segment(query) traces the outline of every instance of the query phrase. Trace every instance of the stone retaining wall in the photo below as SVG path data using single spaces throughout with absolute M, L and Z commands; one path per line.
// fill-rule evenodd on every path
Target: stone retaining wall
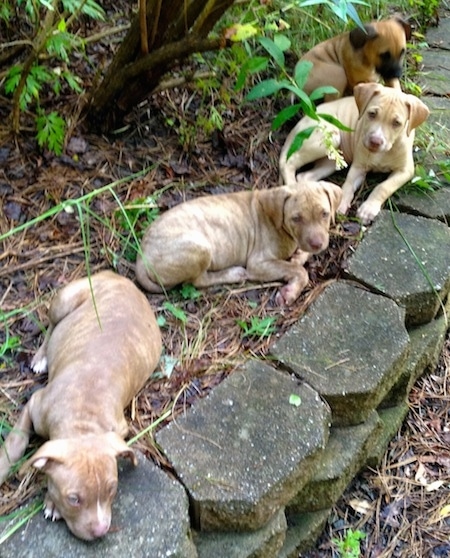
M 307 312 L 284 336 L 276 339 L 266 361 L 250 360 L 201 401 L 158 433 L 155 439 L 178 473 L 175 480 L 141 457 L 137 469 L 121 463 L 119 490 L 113 509 L 114 528 L 105 538 L 88 544 L 73 537 L 62 522 L 50 525 L 39 514 L 0 547 L 1 558 L 52 556 L 110 558 L 126 556 L 150 558 L 294 558 L 317 539 L 333 506 L 351 480 L 365 466 L 375 467 L 408 413 L 407 394 L 419 376 L 436 365 L 448 327 L 444 310 L 450 287 L 450 187 L 423 197 L 401 194 L 398 205 L 404 213 L 382 212 L 367 232 L 348 265 L 346 279 L 328 286 Z M 440 130 L 450 122 L 450 103 L 443 98 L 424 98 L 435 109 L 430 120 Z M 444 43 L 450 37 L 444 28 Z

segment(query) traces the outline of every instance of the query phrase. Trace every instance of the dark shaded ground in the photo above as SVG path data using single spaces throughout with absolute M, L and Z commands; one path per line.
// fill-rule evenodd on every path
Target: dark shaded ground
M 120 207 L 155 203 L 162 211 L 192 196 L 277 185 L 277 158 L 287 129 L 271 137 L 269 116 L 279 109 L 269 101 L 248 105 L 232 99 L 223 111 L 224 130 L 207 133 L 196 124 L 198 112 L 217 101 L 190 87 L 160 92 L 130 115 L 126 130 L 108 138 L 86 134 L 79 125 L 61 158 L 40 151 L 28 133 L 13 139 L 6 129 L 11 100 L 0 96 L 0 200 L 0 236 L 4 234 L 0 251 L 0 303 L 2 322 L 0 347 L 17 337 L 17 348 L 0 353 L 0 412 L 4 422 L 13 423 L 22 404 L 46 378 L 33 376 L 28 363 L 42 339 L 41 329 L 46 323 L 46 308 L 54 289 L 87 272 L 87 262 L 91 272 L 110 267 L 133 279 L 133 242 Z M 450 346 L 447 342 L 438 369 L 417 384 L 410 397 L 411 411 L 403 428 L 391 444 L 380 469 L 360 474 L 335 508 L 327 529 L 310 557 L 333 556 L 332 537 L 338 537 L 349 527 L 366 532 L 362 556 L 450 556 L 448 519 L 438 514 L 449 501 L 450 465 L 448 409 Z M 152 306 L 167 321 L 163 329 L 165 353 L 177 361 L 170 378 L 155 374 L 129 411 L 132 436 L 171 410 L 175 414 L 209 391 L 250 354 L 263 355 L 270 343 L 270 337 L 245 337 L 236 320 L 250 321 L 251 316 L 274 317 L 277 336 L 296 320 L 328 281 L 338 277 L 352 246 L 357 242 L 359 227 L 348 220 L 335 228 L 329 250 L 309 263 L 310 287 L 292 308 L 275 308 L 273 301 L 277 286 L 247 285 L 207 290 L 199 298 L 185 300 L 179 291 L 169 293 L 169 300 L 184 312 L 188 320 L 184 324 L 167 309 L 164 296 L 148 296 Z M 12 477 L 0 490 L 0 515 L 4 515 L 29 498 L 40 487 L 35 476 Z M 41 216 L 65 200 L 77 199 L 147 168 L 146 172 L 115 187 L 84 202 L 10 234 L 8 232 Z M 163 466 L 167 465 L 149 434 L 137 442 L 137 446 Z M 146 215 L 142 213 L 135 224 L 138 236 L 145 226 Z M 102 56 L 108 47 L 100 46 L 91 56 Z M 231 89 L 234 82 L 225 80 L 222 87 Z M 127 213 L 132 219 L 140 210 L 135 208 Z M 66 97 L 66 103 L 75 103 L 77 99 Z

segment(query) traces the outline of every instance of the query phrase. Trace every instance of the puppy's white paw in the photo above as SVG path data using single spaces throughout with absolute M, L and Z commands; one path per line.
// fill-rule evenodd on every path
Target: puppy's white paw
M 381 207 L 380 203 L 368 200 L 362 204 L 358 210 L 357 215 L 365 225 L 366 225 L 373 221 L 380 211 Z
M 277 293 L 275 299 L 275 303 L 279 306 L 288 306 L 294 303 L 306 287 L 309 281 L 309 277 L 305 269 L 304 272 L 298 277 L 291 281 L 280 289 Z
M 346 215 L 351 205 L 351 200 L 349 201 L 343 199 L 340 204 L 337 210 L 337 212 L 341 214 Z
M 62 517 L 58 510 L 56 508 L 52 500 L 47 496 L 45 499 L 44 506 L 44 515 L 45 519 L 48 519 L 52 521 L 56 521 L 61 519 Z
M 38 355 L 38 354 L 32 359 L 31 366 L 32 371 L 37 374 L 39 373 L 43 373 L 47 371 L 47 357 L 45 356 L 41 358 L 35 358 L 39 356 Z

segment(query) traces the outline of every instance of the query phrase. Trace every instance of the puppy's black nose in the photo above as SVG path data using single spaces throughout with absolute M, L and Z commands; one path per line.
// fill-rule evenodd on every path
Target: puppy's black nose
M 386 80 L 396 78 L 400 78 L 402 74 L 402 67 L 398 64 L 389 63 L 385 63 L 376 68 L 378 73 L 380 74 L 382 78 Z

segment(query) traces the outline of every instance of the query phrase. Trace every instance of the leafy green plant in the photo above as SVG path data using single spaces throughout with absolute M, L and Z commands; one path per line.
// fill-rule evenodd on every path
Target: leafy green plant
M 186 300 L 194 300 L 199 298 L 202 296 L 202 292 L 197 289 L 194 285 L 188 283 L 184 283 L 180 288 L 180 293 L 183 299 Z
M 272 123 L 272 129 L 277 130 L 286 122 L 295 116 L 301 111 L 319 124 L 320 119 L 326 120 L 341 129 L 349 131 L 339 120 L 330 115 L 317 112 L 314 103 L 327 94 L 336 92 L 335 88 L 328 86 L 319 87 L 308 96 L 303 90 L 312 67 L 312 63 L 308 61 L 300 61 L 295 65 L 294 75 L 290 76 L 285 64 L 285 52 L 291 47 L 291 41 L 284 34 L 275 34 L 273 40 L 267 37 L 261 37 L 257 40 L 270 56 L 256 57 L 243 66 L 242 70 L 237 79 L 236 86 L 237 91 L 243 87 L 248 74 L 262 71 L 267 69 L 270 63 L 274 64 L 282 74 L 281 79 L 275 78 L 264 79 L 254 86 L 246 96 L 247 101 L 252 101 L 279 93 L 284 90 L 295 96 L 299 102 L 284 108 L 276 115 Z M 303 143 L 312 133 L 316 126 L 312 126 L 297 134 L 289 149 L 287 156 L 288 158 L 301 147 Z M 339 159 L 339 154 L 335 155 Z
M 256 316 L 251 316 L 250 322 L 243 320 L 236 320 L 237 324 L 242 328 L 244 337 L 256 337 L 261 338 L 270 336 L 275 330 L 275 323 L 277 318 L 273 316 L 267 316 L 263 318 Z
M 164 301 L 163 306 L 166 310 L 172 314 L 173 316 L 184 324 L 186 324 L 187 320 L 187 315 L 185 311 L 183 309 L 169 301 Z
M 365 534 L 362 531 L 349 529 L 346 533 L 344 539 L 339 539 L 333 538 L 332 541 L 336 546 L 341 558 L 360 558 L 360 541 L 365 538 Z
M 40 147 L 45 147 L 59 155 L 62 151 L 67 126 L 62 116 L 53 111 L 46 115 L 40 104 L 40 97 L 43 90 L 50 87 L 55 94 L 59 95 L 64 84 L 77 93 L 82 93 L 81 81 L 70 71 L 70 56 L 74 51 L 83 54 L 84 42 L 76 35 L 68 30 L 81 15 L 96 19 L 104 19 L 104 10 L 93 0 L 26 0 L 17 3 L 16 10 L 22 13 L 32 31 L 31 49 L 23 63 L 14 65 L 9 69 L 4 82 L 4 93 L 13 96 L 12 121 L 13 130 L 17 133 L 20 127 L 20 114 L 34 107 L 36 115 L 37 141 Z M 9 1 L 1 8 L 0 17 L 7 22 L 13 16 Z M 40 15 L 43 9 L 45 13 L 43 19 Z
M 450 163 L 448 160 L 438 161 L 439 172 L 432 169 L 427 169 L 421 165 L 416 165 L 414 178 L 401 190 L 404 192 L 419 192 L 426 193 L 432 192 L 442 187 L 446 184 L 450 184 Z
M 4 341 L 0 345 L 0 358 L 3 363 L 6 363 L 8 359 L 7 354 L 19 348 L 21 343 L 19 337 L 15 336 L 11 336 L 9 330 L 9 326 L 4 327 L 5 337 Z M 2 367 L 0 364 L 0 371 Z
M 408 0 L 409 6 L 418 14 L 418 19 L 422 25 L 426 26 L 438 13 L 438 9 L 441 3 L 440 0 Z
M 120 207 L 116 211 L 117 226 L 124 232 L 123 254 L 126 259 L 131 262 L 135 261 L 138 250 L 135 240 L 139 241 L 147 228 L 159 215 L 160 211 L 156 201 L 155 196 L 149 196 L 145 198 L 138 198 L 131 203 Z

